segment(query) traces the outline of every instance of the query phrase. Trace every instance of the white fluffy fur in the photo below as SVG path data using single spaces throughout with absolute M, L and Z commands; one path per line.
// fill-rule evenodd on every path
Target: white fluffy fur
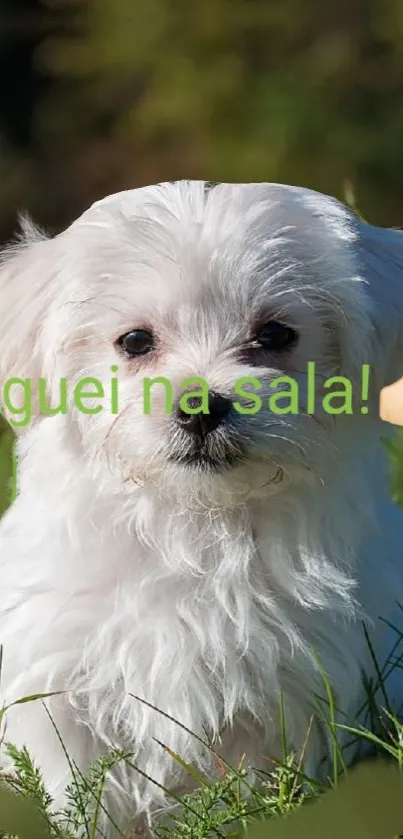
M 401 375 L 403 364 L 403 234 L 365 225 L 336 200 L 304 189 L 266 184 L 206 186 L 203 182 L 181 182 L 128 191 L 98 202 L 63 233 L 50 240 L 25 225 L 25 240 L 6 252 L 0 272 L 0 372 L 3 380 L 14 375 L 48 379 L 49 399 L 57 400 L 60 376 L 72 383 L 87 374 L 109 382 L 111 365 L 119 364 L 120 408 L 118 419 L 107 410 L 90 417 L 72 407 L 67 416 L 39 417 L 19 433 L 19 495 L 0 524 L 1 589 L 0 638 L 3 648 L 2 702 L 43 691 L 68 691 L 46 702 L 71 758 L 84 770 L 93 758 L 116 746 L 133 751 L 133 763 L 159 784 L 181 791 L 188 778 L 161 744 L 212 772 L 209 752 L 187 729 L 208 740 L 233 764 L 245 753 L 248 765 L 266 769 L 269 756 L 281 756 L 278 701 L 283 693 L 289 748 L 300 749 L 314 716 L 306 753 L 308 772 L 326 773 L 327 734 L 317 715 L 316 694 L 325 695 L 316 659 L 320 659 L 334 689 L 341 722 L 353 723 L 365 699 L 361 670 L 377 681 L 362 626 L 365 619 L 381 667 L 396 637 L 378 617 L 399 623 L 398 601 L 403 602 L 402 516 L 388 498 L 388 471 L 381 438 L 393 430 L 378 417 L 379 390 Z M 304 394 L 308 360 L 316 360 L 319 376 L 346 375 L 359 387 L 361 363 L 373 365 L 370 414 L 332 416 L 272 416 L 265 409 L 253 416 L 237 416 L 237 432 L 247 447 L 247 460 L 220 474 L 174 464 L 166 457 L 187 445 L 172 416 L 164 414 L 161 391 L 156 388 L 151 416 L 143 415 L 141 397 L 143 376 L 170 377 L 178 394 L 185 376 L 204 376 L 213 389 L 231 396 L 236 379 L 252 374 L 264 382 L 266 396 L 272 378 L 283 373 L 296 377 Z M 9 709 L 6 739 L 30 749 L 59 805 L 70 771 L 63 749 L 41 701 Z M 142 773 L 119 766 L 112 774 L 107 805 L 126 826 L 142 813 L 152 818 L 171 803 Z M 271 356 L 260 368 L 241 360 L 240 352 L 261 317 L 280 319 L 299 330 L 296 349 Z M 113 342 L 131 328 L 150 326 L 159 338 L 158 351 L 135 362 L 119 358 Z M 396 708 L 403 699 L 398 678 L 387 686 Z M 282 467 L 283 480 L 272 481 Z

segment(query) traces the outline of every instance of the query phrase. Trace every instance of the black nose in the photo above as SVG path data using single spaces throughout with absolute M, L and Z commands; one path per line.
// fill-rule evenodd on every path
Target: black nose
M 226 418 L 232 405 L 231 400 L 217 393 L 209 392 L 208 399 L 208 403 L 209 413 L 188 414 L 178 404 L 176 412 L 177 422 L 188 432 L 202 436 L 206 435 L 217 428 Z M 188 407 L 193 409 L 198 408 L 203 404 L 202 396 L 190 397 L 186 400 Z

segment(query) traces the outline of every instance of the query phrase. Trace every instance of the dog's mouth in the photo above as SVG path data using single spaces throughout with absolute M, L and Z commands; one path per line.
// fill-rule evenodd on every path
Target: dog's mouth
M 229 470 L 247 459 L 247 452 L 245 446 L 236 435 L 212 433 L 204 437 L 195 435 L 191 441 L 181 439 L 180 445 L 172 448 L 169 457 L 169 461 L 174 463 L 205 472 L 221 473 Z
M 246 456 L 237 455 L 228 452 L 223 456 L 219 457 L 215 457 L 208 453 L 202 451 L 198 452 L 193 452 L 177 456 L 170 456 L 169 461 L 189 467 L 194 467 L 204 472 L 214 472 L 219 473 L 227 471 L 244 460 Z

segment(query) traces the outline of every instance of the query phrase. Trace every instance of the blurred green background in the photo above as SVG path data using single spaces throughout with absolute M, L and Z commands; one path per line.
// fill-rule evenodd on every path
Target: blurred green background
M 362 214 L 376 224 L 403 226 L 403 0 L 205 0 L 0 0 L 0 243 L 14 234 L 18 211 L 26 210 L 50 232 L 57 232 L 95 200 L 110 192 L 163 180 L 186 178 L 238 181 L 265 180 L 302 184 L 343 198 L 352 184 Z M 0 484 L 10 440 L 2 438 L 3 460 L 0 453 Z
M 403 2 L 397 0 L 201 0 L 0 0 L 0 238 L 9 237 L 15 228 L 16 211 L 26 207 L 39 222 L 56 231 L 104 193 L 157 181 L 187 177 L 217 180 L 270 180 L 297 183 L 342 197 L 346 178 L 356 186 L 359 204 L 366 217 L 379 224 L 403 226 Z

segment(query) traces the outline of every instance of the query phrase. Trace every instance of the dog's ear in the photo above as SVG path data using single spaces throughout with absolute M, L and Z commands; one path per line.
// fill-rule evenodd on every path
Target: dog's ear
M 388 387 L 403 376 L 403 233 L 399 230 L 378 228 L 360 221 L 358 241 L 360 267 L 367 294 L 368 311 L 373 333 L 371 340 L 371 357 L 367 362 L 372 364 L 379 388 Z
M 37 379 L 44 375 L 44 357 L 43 324 L 52 299 L 52 280 L 54 276 L 54 268 L 49 250 L 52 240 L 36 229 L 27 218 L 21 220 L 22 234 L 19 240 L 5 248 L 0 257 L 0 398 L 2 412 L 17 433 L 25 429 L 28 423 L 23 421 L 24 413 L 22 409 L 27 402 L 28 386 L 30 395 L 29 420 L 34 420 L 37 415 Z M 14 379 L 23 380 L 29 384 L 11 384 Z M 5 399 L 5 387 L 9 395 Z

